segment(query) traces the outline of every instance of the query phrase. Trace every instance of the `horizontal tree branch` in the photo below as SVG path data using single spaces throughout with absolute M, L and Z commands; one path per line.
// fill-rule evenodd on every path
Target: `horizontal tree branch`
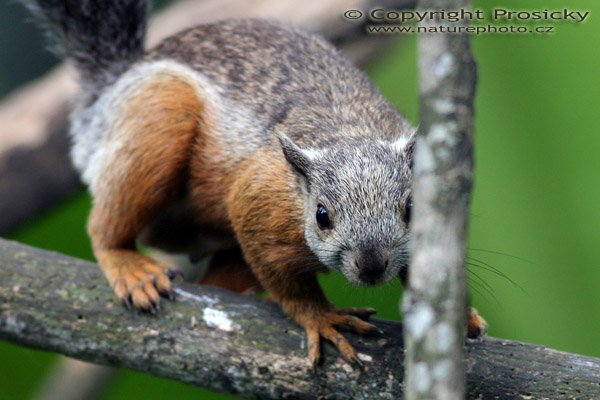
M 117 302 L 100 271 L 94 264 L 0 239 L 0 338 L 22 345 L 56 352 L 95 363 L 124 367 L 214 390 L 250 398 L 347 399 L 396 399 L 402 396 L 403 366 L 402 328 L 400 323 L 380 320 L 373 321 L 384 333 L 380 336 L 360 338 L 351 333 L 345 333 L 361 355 L 364 367 L 352 367 L 344 362 L 330 345 L 325 345 L 324 364 L 313 370 L 306 358 L 306 340 L 303 331 L 286 316 L 276 304 L 214 288 L 180 283 L 176 284 L 176 302 L 164 301 L 158 315 L 153 316 L 125 309 Z M 490 338 L 480 341 L 467 344 L 468 390 L 470 398 L 576 398 L 600 398 L 600 359 L 565 353 L 539 346 Z
M 80 188 L 78 177 L 70 163 L 67 130 L 69 108 L 78 92 L 74 70 L 63 65 L 6 97 L 0 104 L 0 193 L 6 193 L 0 200 L 0 232 L 6 232 L 22 223 L 36 213 L 61 200 Z M 296 2 L 283 2 L 275 0 L 180 0 L 153 17 L 148 31 L 147 46 L 152 47 L 166 37 L 197 24 L 230 18 L 260 17 L 279 20 L 315 32 L 319 32 L 337 45 L 355 62 L 363 65 L 389 44 L 391 37 L 364 34 L 363 23 L 354 23 L 342 18 L 343 12 L 348 9 L 368 10 L 376 5 L 398 9 L 413 8 L 416 0 L 354 0 L 350 1 L 334 0 L 305 0 L 299 8 Z

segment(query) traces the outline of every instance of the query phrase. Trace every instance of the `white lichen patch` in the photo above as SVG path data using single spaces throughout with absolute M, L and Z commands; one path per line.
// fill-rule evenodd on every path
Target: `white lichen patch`
M 219 302 L 218 299 L 208 296 L 205 295 L 199 296 L 192 293 L 187 292 L 179 288 L 175 288 L 174 293 L 183 298 L 201 303 L 206 304 L 209 306 L 213 306 Z
M 395 379 L 394 375 L 391 373 L 389 373 L 385 383 L 386 385 L 387 390 L 390 391 L 394 385 Z
M 424 143 L 421 139 L 417 139 L 419 142 L 416 147 L 416 158 L 418 161 L 415 165 L 419 172 L 422 171 L 428 172 L 434 169 L 436 164 L 433 154 L 430 147 L 428 143 Z
M 433 124 L 430 128 L 428 136 L 429 141 L 433 144 L 446 144 L 451 145 L 455 142 L 450 132 L 450 127 L 445 124 Z
M 434 329 L 434 334 L 435 346 L 438 352 L 443 353 L 449 352 L 452 348 L 455 341 L 456 336 L 452 326 L 447 323 L 439 323 Z
M 247 371 L 242 368 L 238 368 L 237 366 L 232 366 L 227 369 L 227 372 L 230 377 L 237 378 L 243 378 L 247 376 Z
M 107 330 L 108 328 L 108 327 L 105 323 L 101 322 L 97 322 L 96 326 L 101 330 Z
M 413 382 L 413 386 L 417 392 L 422 392 L 420 393 L 426 392 L 430 389 L 431 383 L 431 378 L 427 364 L 424 362 L 420 362 L 415 365 L 413 377 L 412 378 Z
M 451 101 L 447 99 L 435 99 L 432 103 L 434 110 L 439 114 L 449 114 L 453 113 L 456 109 L 456 105 Z
M 427 331 L 431 326 L 433 322 L 434 318 L 434 313 L 432 309 L 428 305 L 424 304 L 417 304 L 409 312 L 406 317 L 406 327 L 415 340 L 421 340 Z
M 450 158 L 451 153 L 450 149 L 456 146 L 456 137 L 452 134 L 456 129 L 456 124 L 449 122 L 445 124 L 436 124 L 432 125 L 428 133 L 428 141 L 433 149 L 437 158 L 446 161 Z
M 30 256 L 27 252 L 23 251 L 18 251 L 13 254 L 13 257 L 16 259 L 29 258 Z
M 231 320 L 226 312 L 209 307 L 206 307 L 203 312 L 203 319 L 207 326 L 229 332 L 240 329 L 240 326 Z
M 453 368 L 453 364 L 451 360 L 447 359 L 443 359 L 438 362 L 437 363 L 433 369 L 432 375 L 438 380 L 442 380 L 444 377 L 448 377 L 450 374 Z
M 444 52 L 438 59 L 433 68 L 433 72 L 437 79 L 441 79 L 447 76 L 451 71 L 453 67 L 454 62 L 454 58 L 452 54 L 448 52 Z
M 343 363 L 339 366 L 348 374 L 351 374 L 353 372 L 353 368 L 348 364 L 347 363 Z
M 12 333 L 19 334 L 26 328 L 26 326 L 24 322 L 19 320 L 13 315 L 9 315 L 5 320 L 4 324 L 7 331 Z

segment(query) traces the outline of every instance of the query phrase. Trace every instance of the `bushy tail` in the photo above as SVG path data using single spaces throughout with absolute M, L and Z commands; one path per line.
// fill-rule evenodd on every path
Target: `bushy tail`
M 62 53 L 73 61 L 80 73 L 85 92 L 97 92 L 105 86 L 114 82 L 118 76 L 126 70 L 128 66 L 142 55 L 149 4 L 148 0 L 21 0 L 26 6 L 45 21 L 52 36 L 58 39 L 58 47 Z

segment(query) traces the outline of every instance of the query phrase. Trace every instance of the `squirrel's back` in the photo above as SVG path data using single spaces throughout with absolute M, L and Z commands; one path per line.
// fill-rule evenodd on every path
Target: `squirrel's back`
M 348 137 L 394 137 L 408 125 L 373 86 L 365 74 L 358 70 L 342 53 L 320 36 L 271 21 L 256 19 L 240 19 L 201 25 L 178 34 L 165 40 L 144 57 L 144 61 L 173 60 L 198 71 L 214 85 L 224 97 L 246 108 L 258 119 L 264 139 L 268 139 L 276 129 L 285 129 L 285 133 L 298 144 L 316 148 L 326 146 Z
M 268 21 L 255 19 L 233 20 L 203 25 L 175 34 L 144 55 L 143 44 L 149 5 L 147 0 L 118 0 L 107 2 L 96 0 L 23 0 L 58 30 L 64 50 L 80 72 L 84 94 L 72 114 L 73 160 L 88 185 L 97 178 L 100 162 L 114 146 L 107 146 L 119 121 L 118 110 L 148 82 L 166 76 L 176 76 L 194 87 L 204 106 L 211 109 L 211 118 L 221 147 L 228 151 L 232 159 L 242 159 L 257 151 L 270 146 L 279 151 L 277 133 L 284 133 L 300 146 L 315 149 L 333 146 L 350 138 L 392 140 L 401 132 L 411 132 L 410 126 L 374 87 L 365 75 L 360 71 L 339 51 L 320 36 Z

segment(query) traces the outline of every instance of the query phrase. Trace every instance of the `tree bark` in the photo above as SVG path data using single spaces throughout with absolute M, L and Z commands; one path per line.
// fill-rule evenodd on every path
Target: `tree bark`
M 324 364 L 313 370 L 306 356 L 306 339 L 303 331 L 286 316 L 276 304 L 214 288 L 176 283 L 176 302 L 163 301 L 159 314 L 155 316 L 124 309 L 117 301 L 97 265 L 0 239 L 0 338 L 22 345 L 57 352 L 94 363 L 128 368 L 206 388 L 251 398 L 272 399 L 396 399 L 402 397 L 403 375 L 403 344 L 401 323 L 379 320 L 373 322 L 385 332 L 380 336 L 360 338 L 350 332 L 345 334 L 361 354 L 365 367 L 353 367 L 344 362 L 329 344 L 325 345 Z M 489 338 L 467 344 L 468 397 L 473 398 L 600 398 L 600 359 L 565 353 L 534 345 Z
M 476 76 L 476 67 L 470 51 L 469 35 L 433 33 L 419 35 L 418 51 L 420 98 L 420 124 L 416 146 L 413 189 L 414 215 L 411 231 L 411 265 L 409 271 L 409 289 L 405 293 L 403 305 L 406 324 L 405 336 L 407 352 L 406 364 L 407 376 L 406 398 L 411 399 L 465 399 L 466 370 L 463 341 L 465 334 L 467 301 L 465 267 L 467 231 L 473 172 L 473 104 Z M 469 0 L 421 0 L 417 6 L 422 10 L 457 10 L 470 8 Z M 423 27 L 449 25 L 437 19 L 424 19 Z

